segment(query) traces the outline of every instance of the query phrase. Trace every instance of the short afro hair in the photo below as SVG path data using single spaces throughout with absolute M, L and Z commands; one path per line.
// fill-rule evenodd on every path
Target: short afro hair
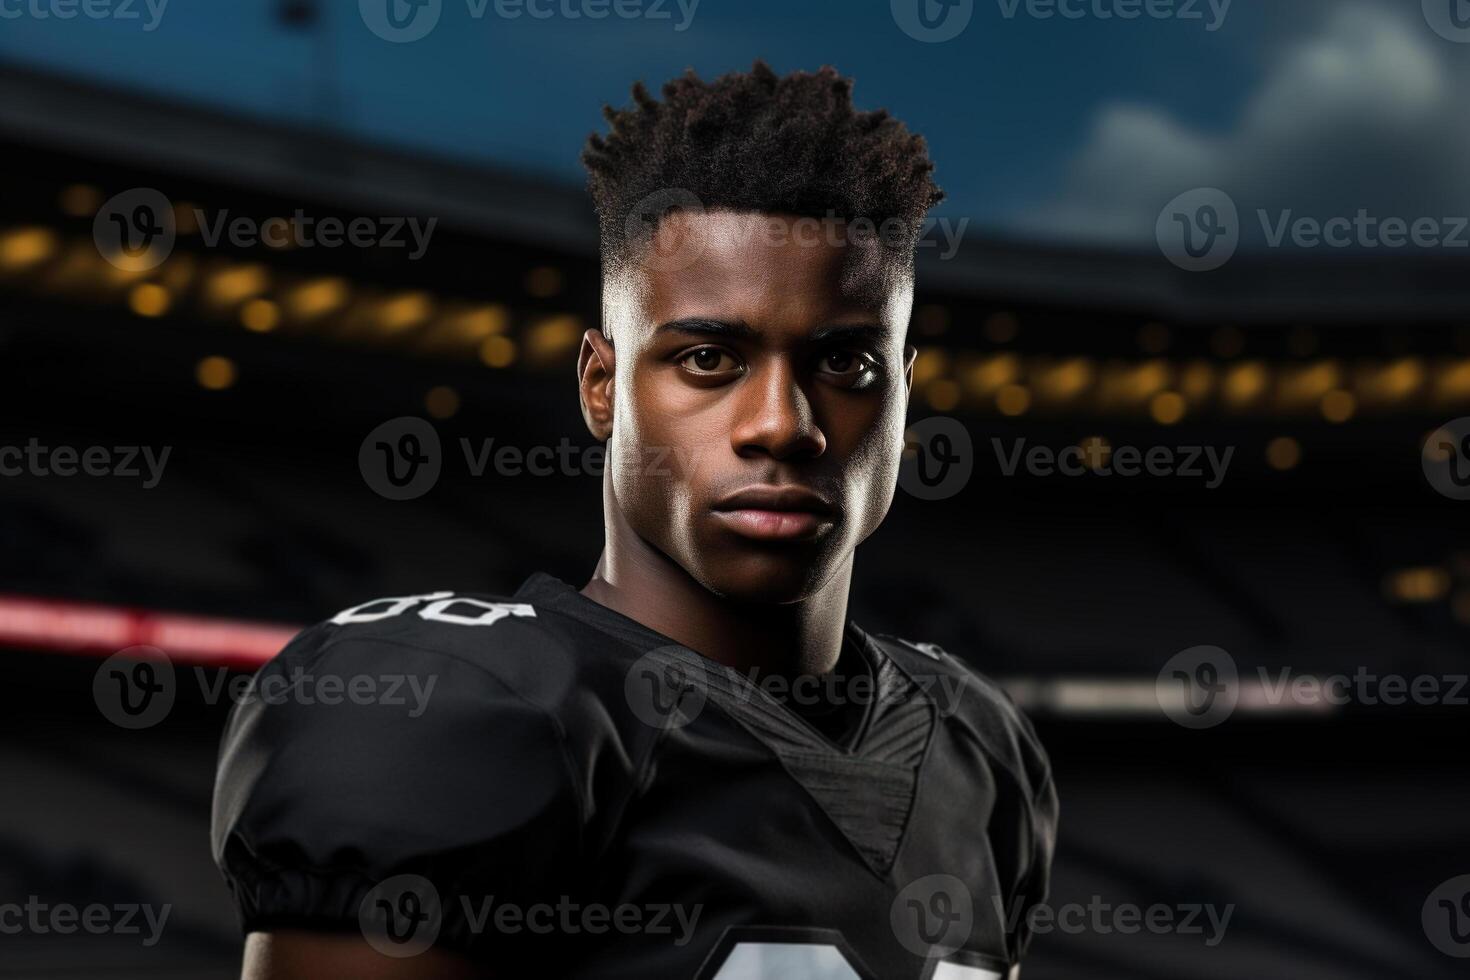
M 640 239 L 629 231 L 651 232 L 648 211 L 653 222 L 692 199 L 703 208 L 855 221 L 900 230 L 897 235 L 882 235 L 879 240 L 910 262 L 928 209 L 944 197 L 932 178 L 934 168 L 925 141 L 884 110 L 858 112 L 851 101 L 853 82 L 830 67 L 780 76 L 759 59 L 749 72 L 732 72 L 706 83 L 691 70 L 664 85 L 660 102 L 639 82 L 632 87 L 633 104 L 623 109 L 603 107 L 611 131 L 589 137 L 582 156 L 599 220 L 604 258 L 616 265 Z

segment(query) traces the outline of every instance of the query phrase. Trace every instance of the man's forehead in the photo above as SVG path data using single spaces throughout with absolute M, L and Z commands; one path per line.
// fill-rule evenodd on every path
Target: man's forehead
M 647 248 L 647 261 L 641 263 L 647 317 L 654 322 L 716 314 L 723 318 L 791 327 L 822 322 L 906 320 L 912 279 L 906 267 L 866 229 L 837 219 L 751 212 L 674 212 L 663 219 Z

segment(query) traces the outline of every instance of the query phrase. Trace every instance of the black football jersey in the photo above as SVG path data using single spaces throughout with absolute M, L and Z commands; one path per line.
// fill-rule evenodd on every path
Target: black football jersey
M 263 670 L 232 712 L 221 746 L 211 842 L 248 932 L 283 928 L 358 931 L 389 956 L 410 956 L 432 946 L 457 950 L 483 963 L 493 976 L 609 980 L 980 980 L 1008 975 L 1027 947 L 1026 912 L 1045 897 L 1058 808 L 1048 763 L 1028 722 L 997 686 L 939 648 L 847 628 L 845 651 L 861 656 L 866 669 L 848 672 L 842 689 L 806 693 L 849 700 L 858 720 L 836 743 L 791 706 L 797 694 L 708 660 L 546 575 L 535 575 L 512 598 L 438 593 L 370 601 L 302 632 Z

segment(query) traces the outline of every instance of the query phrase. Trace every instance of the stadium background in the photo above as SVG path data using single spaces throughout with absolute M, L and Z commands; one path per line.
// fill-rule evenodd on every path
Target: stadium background
M 1444 249 L 1297 251 L 1249 247 L 1213 273 L 1183 272 L 1128 223 L 1067 233 L 1058 207 L 1031 224 L 1013 204 L 1066 177 L 1026 163 L 1057 151 L 1040 120 L 1063 127 L 1027 83 L 1048 77 L 1059 91 L 1088 77 L 1076 59 L 1125 38 L 1118 24 L 1016 23 L 977 10 L 969 38 L 930 46 L 903 36 L 885 8 L 704 4 L 687 33 L 657 23 L 468 21 L 404 46 L 373 38 L 351 3 L 257 2 L 188 8 L 179 0 L 151 33 L 125 22 L 21 17 L 0 26 L 0 445 L 172 447 L 162 480 L 22 474 L 0 478 L 0 724 L 6 804 L 0 811 L 0 899 L 172 903 L 165 939 L 150 949 L 125 936 L 0 935 L 0 976 L 231 977 L 239 956 L 232 911 L 206 851 L 210 784 L 224 703 L 207 703 L 192 669 L 246 669 L 293 628 L 370 597 L 442 589 L 507 592 L 538 568 L 578 583 L 600 549 L 599 482 L 593 475 L 474 476 L 459 445 L 588 446 L 571 387 L 575 342 L 599 314 L 595 226 L 575 174 L 575 146 L 632 78 L 743 67 L 760 54 L 782 71 L 830 61 L 859 76 L 859 104 L 886 105 L 930 135 L 950 197 L 939 216 L 969 223 L 958 255 L 922 252 L 913 335 L 920 348 L 912 418 L 956 417 L 973 437 L 973 476 L 961 492 L 936 502 L 900 492 L 888 524 L 861 552 L 852 612 L 872 628 L 940 643 L 1006 682 L 1035 718 L 1053 757 L 1065 810 L 1051 902 L 1236 906 L 1225 938 L 1088 930 L 1039 937 L 1028 978 L 1451 977 L 1457 966 L 1427 938 L 1420 909 L 1441 881 L 1470 871 L 1463 707 L 1316 705 L 1249 697 L 1225 724 L 1194 731 L 1167 720 L 1153 697 L 1159 671 L 1175 653 L 1205 644 L 1229 650 L 1241 673 L 1463 675 L 1470 624 L 1470 530 L 1463 508 L 1424 479 L 1425 439 L 1470 408 L 1470 287 L 1463 254 Z M 191 216 L 437 218 L 429 249 L 211 247 Z M 1188 476 L 1006 475 L 998 457 L 1021 441 L 1105 459 L 1119 447 L 1209 447 L 1234 454 L 1218 487 Z M 139 642 L 164 647 L 181 672 L 177 703 L 162 723 L 133 732 L 109 723 L 92 695 L 99 658 Z M 414 501 L 387 501 L 365 482 L 357 456 L 367 432 L 398 415 L 431 419 L 445 448 L 439 483 Z M 114 194 L 154 188 L 175 206 L 178 243 L 156 269 L 121 269 L 99 251 L 93 223 Z M 1321 182 L 1403 180 L 1397 214 L 1467 214 L 1449 199 L 1411 211 L 1428 166 L 1363 146 Z M 1157 55 L 1127 86 L 1169 88 L 1212 38 L 1145 23 L 1130 55 Z M 1264 53 L 1302 27 L 1303 12 L 1241 12 L 1235 43 Z M 1456 79 L 1466 54 L 1419 25 L 1423 43 Z M 971 66 L 1012 25 L 1021 41 L 1000 69 Z M 1367 3 L 1354 30 L 1415 30 Z M 1288 181 L 1278 192 L 1326 215 L 1332 199 Z M 1198 97 L 1210 105 L 1243 97 L 1211 72 Z M 1155 186 L 1148 221 L 1174 195 L 1209 182 Z M 1053 59 L 1027 77 L 1024 58 Z

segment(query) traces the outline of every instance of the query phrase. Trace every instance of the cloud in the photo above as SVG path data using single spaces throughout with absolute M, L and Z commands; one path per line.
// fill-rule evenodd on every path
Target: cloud
M 1470 215 L 1470 128 L 1463 124 L 1463 94 L 1470 77 L 1449 55 L 1470 50 L 1441 39 L 1420 19 L 1377 5 L 1359 3 L 1325 13 L 1320 32 L 1287 47 L 1269 67 L 1227 132 L 1206 132 L 1151 106 L 1113 103 L 1100 107 L 1086 141 L 1068 168 L 1065 187 L 1053 200 L 1019 217 L 1020 231 L 1068 240 L 1131 245 L 1151 243 L 1160 207 L 1175 196 L 1196 187 L 1217 186 L 1232 196 L 1244 216 L 1259 209 L 1325 218 L 1356 214 L 1361 207 L 1381 217 Z M 1259 239 L 1259 222 L 1246 219 L 1245 240 Z

